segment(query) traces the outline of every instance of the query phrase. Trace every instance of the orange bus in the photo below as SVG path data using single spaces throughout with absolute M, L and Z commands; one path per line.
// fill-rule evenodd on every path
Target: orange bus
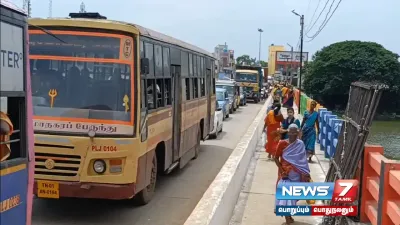
M 215 109 L 215 76 L 213 67 L 215 59 L 211 54 L 197 47 L 135 24 L 109 20 L 97 13 L 71 13 L 69 18 L 53 19 L 30 19 L 30 52 L 34 114 L 35 144 L 35 194 L 40 198 L 57 198 L 64 197 L 118 199 L 129 199 L 135 197 L 139 203 L 145 204 L 149 202 L 155 190 L 157 174 L 170 172 L 177 167 L 180 168 L 199 155 L 200 140 L 205 140 L 212 129 Z

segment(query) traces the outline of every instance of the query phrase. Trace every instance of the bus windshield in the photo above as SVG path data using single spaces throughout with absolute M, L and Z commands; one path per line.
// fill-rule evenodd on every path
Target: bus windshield
M 102 33 L 67 31 L 49 31 L 58 37 L 57 38 L 38 30 L 30 30 L 30 63 L 32 75 L 32 93 L 35 119 L 44 120 L 75 122 L 84 122 L 102 124 L 121 124 L 133 126 L 133 114 L 134 110 L 133 99 L 133 79 L 134 75 L 133 52 L 133 39 L 127 36 Z M 81 132 L 88 129 L 79 130 L 75 125 L 70 126 L 58 123 L 58 127 L 72 129 L 61 129 L 61 131 L 72 131 Z M 104 132 L 115 134 L 127 134 L 121 129 L 106 128 L 114 132 Z M 40 125 L 35 122 L 35 128 L 46 126 L 53 129 L 57 124 L 47 125 Z M 129 129 L 130 135 L 134 129 Z
M 236 73 L 236 81 L 243 82 L 257 82 L 257 74 L 248 74 L 240 73 Z

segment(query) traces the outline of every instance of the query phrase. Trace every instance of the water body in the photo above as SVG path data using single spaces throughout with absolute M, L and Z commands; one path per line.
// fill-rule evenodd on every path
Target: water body
M 400 159 L 400 119 L 395 121 L 373 121 L 370 133 L 368 139 L 368 143 L 373 144 L 378 144 L 384 147 L 385 152 L 384 153 L 386 157 L 394 159 Z

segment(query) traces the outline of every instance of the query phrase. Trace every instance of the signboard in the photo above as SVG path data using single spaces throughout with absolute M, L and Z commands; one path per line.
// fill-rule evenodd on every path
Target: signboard
M 277 51 L 276 54 L 276 62 L 291 62 L 293 58 L 293 63 L 294 62 L 300 62 L 300 52 L 293 52 L 293 57 L 292 56 L 292 52 L 288 51 Z M 308 52 L 303 52 L 303 62 L 309 61 L 308 60 Z
M 1 68 L 0 73 L 0 91 L 24 91 L 24 62 L 23 47 L 24 43 L 23 36 L 23 28 L 3 22 L 1 22 L 0 27 L 1 28 L 0 35 L 1 44 L 0 55 L 0 64 Z

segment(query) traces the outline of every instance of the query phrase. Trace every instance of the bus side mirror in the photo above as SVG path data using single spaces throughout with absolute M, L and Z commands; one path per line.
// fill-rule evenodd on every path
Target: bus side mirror
M 141 64 L 140 68 L 141 70 L 141 74 L 145 75 L 149 74 L 150 70 L 149 72 L 149 67 L 150 63 L 148 58 L 141 58 Z

